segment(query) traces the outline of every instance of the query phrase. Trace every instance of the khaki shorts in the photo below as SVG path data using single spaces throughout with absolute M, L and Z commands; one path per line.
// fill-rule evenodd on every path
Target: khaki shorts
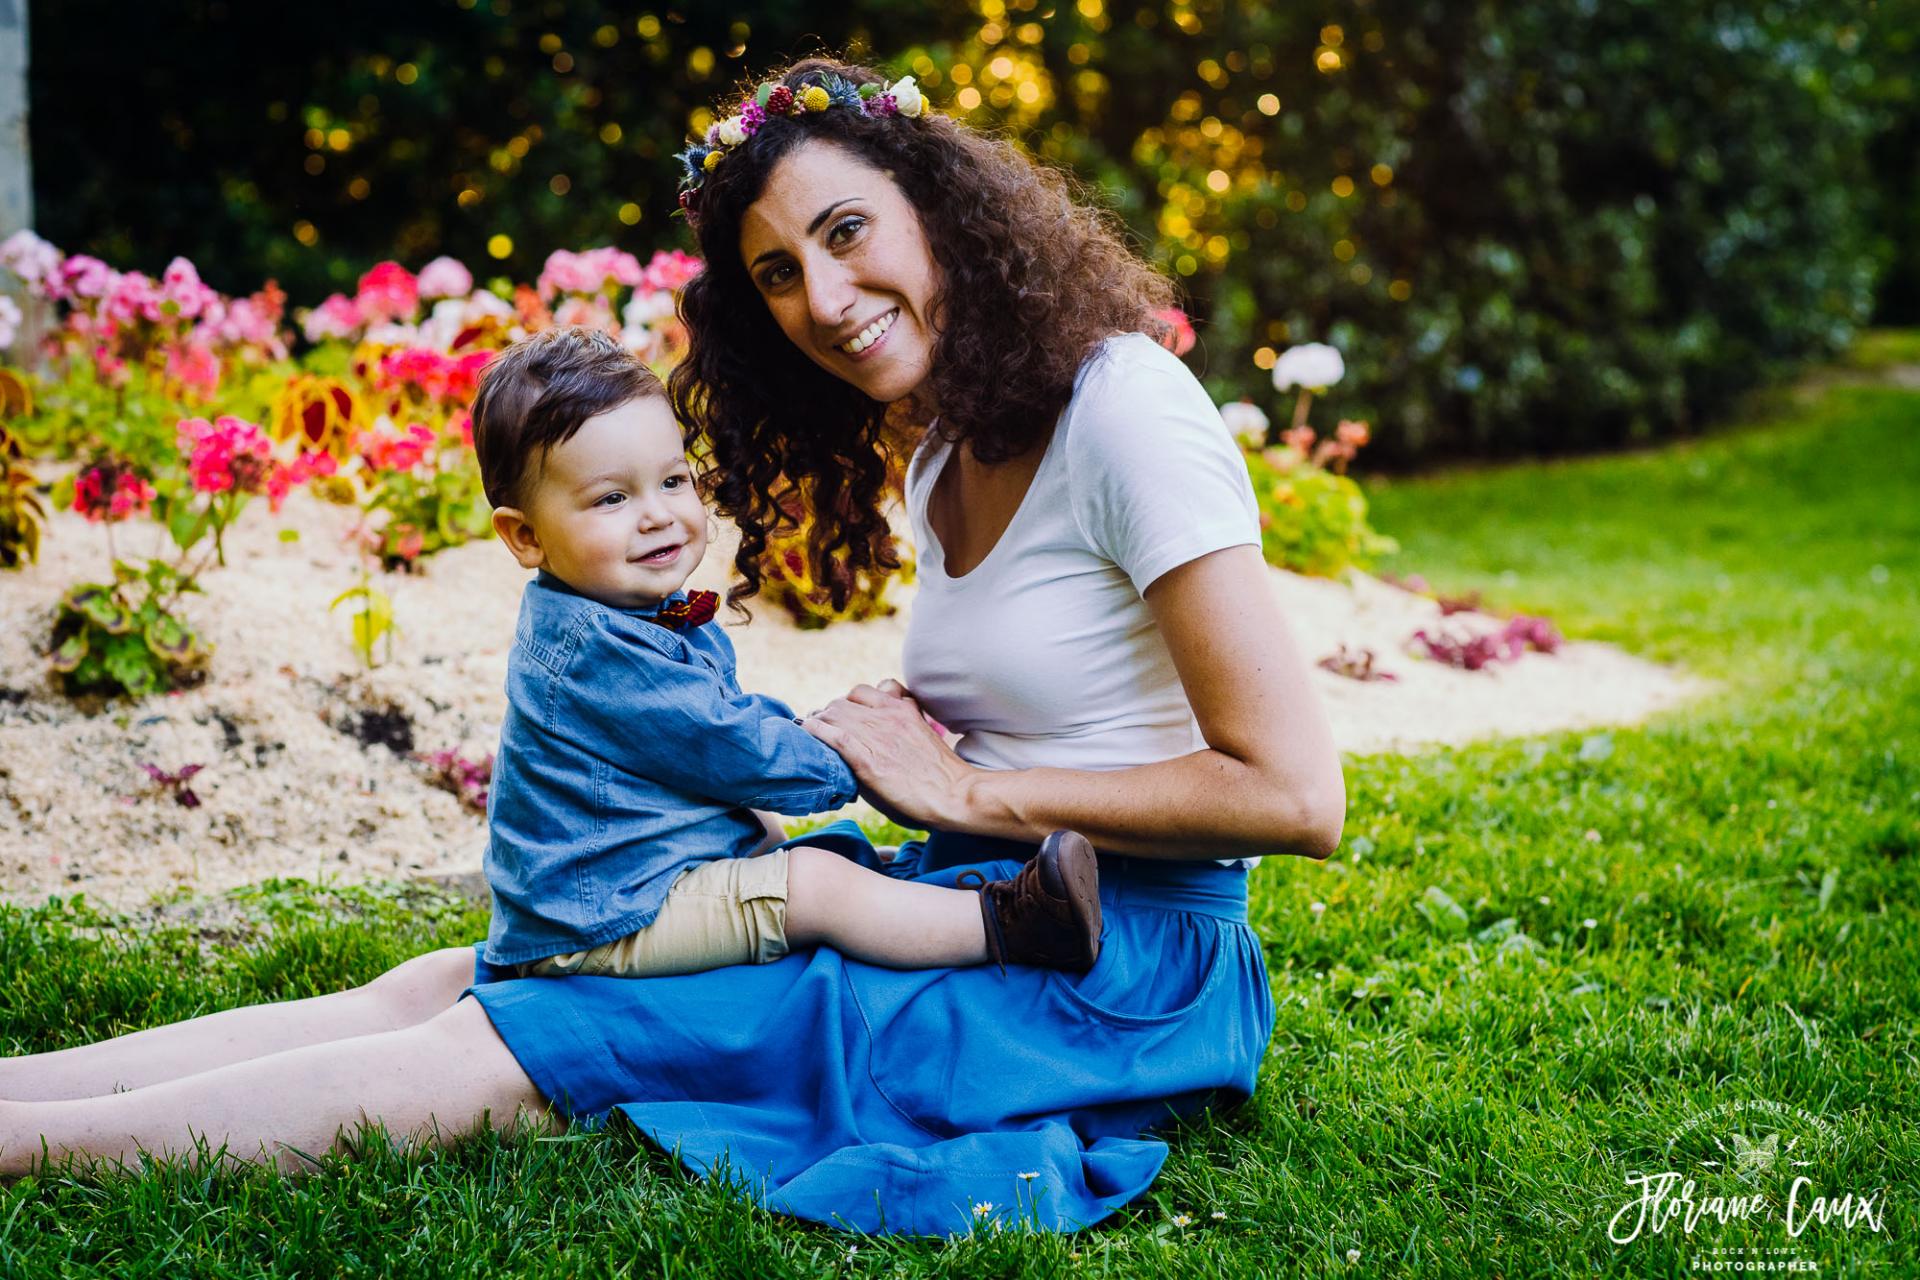
M 592 976 L 647 977 L 697 972 L 739 964 L 771 962 L 788 954 L 784 923 L 788 885 L 789 852 L 781 849 L 756 857 L 720 859 L 696 865 L 677 877 L 655 921 L 632 934 L 585 951 L 558 955 L 516 966 L 521 976 Z

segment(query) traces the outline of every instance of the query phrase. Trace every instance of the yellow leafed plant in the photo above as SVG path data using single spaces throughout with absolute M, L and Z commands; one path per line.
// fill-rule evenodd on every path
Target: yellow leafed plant
M 32 396 L 24 380 L 14 371 L 0 368 L 0 569 L 13 569 L 37 560 L 40 541 L 48 514 L 37 489 L 38 479 L 26 462 L 23 447 L 7 428 L 6 421 L 31 413 Z

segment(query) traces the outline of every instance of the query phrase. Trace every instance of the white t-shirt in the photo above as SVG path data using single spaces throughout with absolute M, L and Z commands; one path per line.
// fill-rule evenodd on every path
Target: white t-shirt
M 1047 766 L 1110 771 L 1182 756 L 1206 747 L 1171 658 L 1141 593 L 1166 571 L 1218 549 L 1261 542 L 1257 509 L 1244 459 L 1207 393 L 1178 358 L 1142 334 L 1107 339 L 1085 363 L 1018 512 L 985 560 L 960 579 L 946 575 L 942 546 L 926 520 L 928 497 L 952 446 L 930 434 L 909 464 L 906 503 L 918 554 L 918 589 L 902 653 L 905 680 L 926 711 L 959 735 L 958 754 L 982 768 L 1011 769 Z

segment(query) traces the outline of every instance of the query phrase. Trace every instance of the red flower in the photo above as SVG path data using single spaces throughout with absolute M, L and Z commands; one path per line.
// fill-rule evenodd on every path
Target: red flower
M 785 85 L 778 85 L 771 90 L 765 108 L 768 115 L 786 115 L 792 110 L 795 99 L 792 89 Z
M 151 485 L 123 463 L 109 460 L 83 471 L 75 480 L 73 509 L 90 522 L 116 523 L 147 513 L 156 493 Z
M 1177 356 L 1183 356 L 1193 349 L 1196 341 L 1195 332 L 1189 319 L 1182 309 L 1175 307 L 1168 307 L 1156 311 L 1153 318 L 1165 328 L 1157 340 Z

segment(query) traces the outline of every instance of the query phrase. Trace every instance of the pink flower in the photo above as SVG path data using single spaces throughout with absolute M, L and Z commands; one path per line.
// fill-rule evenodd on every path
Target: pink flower
M 1292 428 L 1282 432 L 1280 438 L 1283 444 L 1304 456 L 1308 454 L 1312 449 L 1316 436 L 1312 428 L 1303 426 L 1298 428 Z
M 470 412 L 462 411 L 452 421 L 452 426 L 459 434 L 464 446 L 471 450 L 474 444 L 473 433 L 473 420 Z
M 170 347 L 167 351 L 167 378 L 196 393 L 203 399 L 210 399 L 217 391 L 221 375 L 220 361 L 208 347 L 196 341 Z
M 1370 427 L 1367 422 L 1354 420 L 1341 420 L 1336 429 L 1336 438 L 1343 444 L 1355 449 L 1367 445 L 1370 440 Z
M 183 257 L 175 257 L 162 275 L 161 294 L 163 305 L 171 303 L 172 309 L 168 314 L 184 320 L 196 319 L 218 301 L 219 295 L 202 283 L 193 264 Z
M 279 333 L 280 309 L 270 300 L 262 301 L 268 291 L 250 297 L 237 299 L 203 316 L 201 325 L 195 334 L 199 339 L 225 347 L 249 347 L 268 359 L 283 359 L 287 351 Z
M 127 272 L 118 276 L 112 283 L 110 291 L 105 297 L 102 310 L 107 317 L 119 324 L 131 324 L 142 321 L 156 321 L 161 318 L 161 296 L 152 280 L 140 272 Z
M 540 298 L 545 302 L 560 293 L 579 293 L 588 292 L 597 287 L 597 282 L 590 280 L 589 267 L 581 261 L 581 256 L 567 250 L 555 250 L 550 254 L 536 283 Z
M 630 287 L 640 284 L 643 276 L 643 269 L 638 261 L 632 254 L 611 246 L 589 250 L 583 255 L 602 276 L 603 280 L 608 284 Z
M 388 391 L 414 387 L 430 399 L 465 402 L 475 394 L 480 374 L 496 353 L 490 350 L 473 351 L 459 356 L 449 356 L 425 347 L 411 347 L 392 352 L 381 358 L 373 379 L 379 390 Z
M 378 264 L 360 278 L 356 299 L 360 315 L 368 322 L 410 319 L 418 307 L 419 293 L 416 278 L 396 262 L 388 261 Z
M 598 329 L 610 329 L 613 323 L 613 314 L 604 299 L 574 296 L 565 298 L 554 310 L 553 323 L 560 326 L 581 326 Z
M 1177 356 L 1184 356 L 1192 349 L 1196 341 L 1195 332 L 1185 312 L 1177 307 L 1168 307 L 1156 311 L 1153 318 L 1166 328 L 1166 332 L 1159 337 L 1159 341 Z
M 317 342 L 330 338 L 349 339 L 365 323 L 357 302 L 339 293 L 334 293 L 306 315 L 302 330 L 310 342 Z
M 272 512 L 278 513 L 291 489 L 316 477 L 333 476 L 337 471 L 338 464 L 331 454 L 323 452 L 311 452 L 300 455 L 293 463 L 274 466 L 266 481 L 266 491 Z
M 450 256 L 441 256 L 429 262 L 421 271 L 416 282 L 420 299 L 465 298 L 473 290 L 473 277 L 464 265 Z
M 261 427 L 230 415 L 223 415 L 210 425 L 204 418 L 182 419 L 177 428 L 177 446 L 188 459 L 191 484 L 196 491 L 210 493 L 233 491 L 252 494 L 268 492 L 271 475 L 271 442 Z
M 4 350 L 13 343 L 23 318 L 20 310 L 16 303 L 10 298 L 0 295 L 0 350 Z
M 110 461 L 91 467 L 80 473 L 75 482 L 73 509 L 90 522 L 118 523 L 133 516 L 146 514 L 155 495 L 153 487 L 123 463 Z
M 66 259 L 61 265 L 58 278 L 58 286 L 61 296 L 92 300 L 104 297 L 115 287 L 116 273 L 100 259 L 84 254 L 76 254 Z
M 611 245 L 576 253 L 559 249 L 550 254 L 537 283 L 540 299 L 550 302 L 557 294 L 593 295 L 614 287 L 639 285 L 643 278 L 643 270 L 634 256 Z
M 432 459 L 437 445 L 437 435 L 431 427 L 418 423 L 411 424 L 403 430 L 395 430 L 390 421 L 382 417 L 373 428 L 360 434 L 355 446 L 371 469 L 401 472 L 414 470 Z
M 652 291 L 678 291 L 702 272 L 705 263 L 699 258 L 676 249 L 656 251 L 641 273 L 640 286 Z

